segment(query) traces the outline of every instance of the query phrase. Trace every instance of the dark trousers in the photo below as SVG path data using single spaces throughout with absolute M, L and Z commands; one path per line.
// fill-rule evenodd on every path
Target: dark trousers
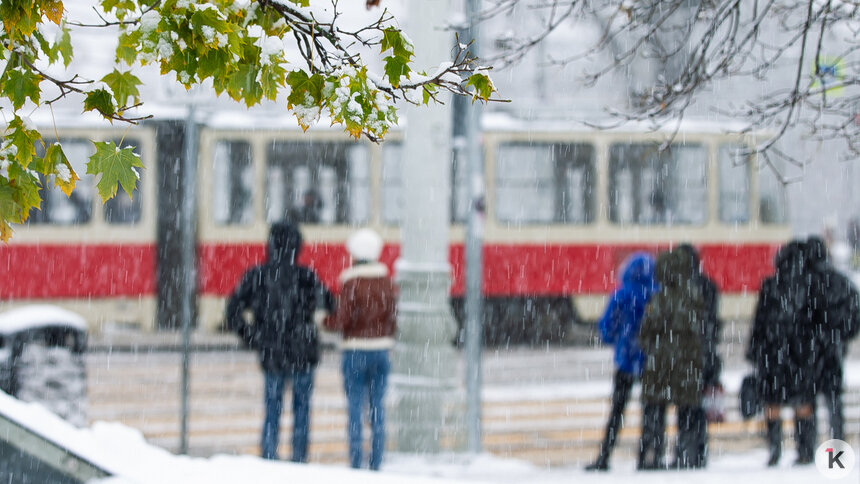
M 645 470 L 665 468 L 665 440 L 666 412 L 667 404 L 644 403 L 643 411 L 642 433 L 640 439 L 640 450 L 637 468 Z M 697 431 L 697 407 L 689 406 L 679 406 L 677 410 L 678 426 L 678 441 L 675 460 L 675 465 L 681 468 L 693 467 L 698 450 L 699 435 Z
M 611 408 L 604 438 L 601 444 L 600 451 L 598 458 L 599 463 L 606 464 L 616 443 L 618 434 L 623 425 L 623 414 L 627 403 L 629 399 L 632 387 L 636 380 L 636 376 L 620 371 L 615 372 L 613 383 L 613 391 L 611 399 Z
M 672 467 L 686 467 L 703 468 L 707 465 L 708 443 L 708 424 L 705 409 L 700 406 L 696 407 L 691 407 L 690 438 L 688 442 L 684 442 L 680 435 L 681 423 L 681 416 L 679 412 L 679 437 L 676 442 L 675 457 Z M 690 454 L 685 457 L 684 453 Z
M 833 370 L 836 370 L 824 375 L 820 382 L 819 390 L 819 394 L 823 395 L 829 412 L 830 434 L 830 438 L 844 440 L 844 410 L 842 397 L 843 391 L 843 373 L 841 365 Z
M 656 469 L 664 467 L 666 404 L 653 404 L 643 403 L 642 428 L 640 439 L 639 459 L 636 468 L 644 470 Z
M 292 382 L 292 399 L 293 420 L 292 445 L 292 462 L 306 462 L 309 436 L 310 412 L 310 404 L 313 387 L 313 370 L 309 369 L 305 371 L 286 371 L 282 372 L 264 371 L 265 389 L 264 393 L 265 415 L 261 440 L 261 449 L 262 457 L 266 459 L 278 459 L 277 450 L 279 441 L 280 419 L 283 407 L 284 390 L 287 382 Z

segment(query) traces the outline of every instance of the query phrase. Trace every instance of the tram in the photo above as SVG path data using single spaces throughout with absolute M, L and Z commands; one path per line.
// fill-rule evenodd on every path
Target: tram
M 703 270 L 716 281 L 722 293 L 721 312 L 725 318 L 749 318 L 761 280 L 772 272 L 773 254 L 790 236 L 783 186 L 748 154 L 756 139 L 727 133 L 720 124 L 685 123 L 674 133 L 629 126 L 603 130 L 511 119 L 490 114 L 483 129 L 485 186 L 484 267 L 483 279 L 488 343 L 564 340 L 571 326 L 591 322 L 601 313 L 608 293 L 616 284 L 618 265 L 634 250 L 655 252 L 688 241 L 701 251 Z M 269 224 L 285 218 L 300 222 L 307 245 L 299 260 L 315 269 L 332 288 L 349 261 L 344 242 L 357 227 L 375 228 L 386 242 L 381 260 L 392 268 L 399 253 L 403 193 L 401 168 L 402 135 L 395 132 L 381 145 L 354 139 L 333 129 L 302 132 L 288 124 L 215 115 L 200 128 L 197 203 L 198 325 L 213 331 L 221 326 L 224 302 L 247 268 L 263 259 Z M 77 172 L 82 175 L 90 146 L 85 139 L 112 139 L 136 146 L 147 169 L 133 198 L 122 193 L 104 205 L 97 203 L 92 176 L 83 176 L 72 199 L 47 185 L 42 210 L 34 213 L 26 226 L 17 227 L 11 244 L 0 248 L 0 261 L 8 272 L 0 281 L 0 298 L 5 306 L 48 300 L 87 315 L 92 324 L 134 325 L 147 329 L 169 326 L 169 300 L 177 291 L 171 272 L 178 242 L 170 235 L 178 220 L 170 211 L 180 186 L 175 173 L 181 145 L 169 125 L 155 123 L 131 129 L 58 129 L 59 136 Z M 467 203 L 466 169 L 455 154 L 452 167 L 450 243 L 451 293 L 455 315 L 461 316 L 464 287 L 464 244 Z

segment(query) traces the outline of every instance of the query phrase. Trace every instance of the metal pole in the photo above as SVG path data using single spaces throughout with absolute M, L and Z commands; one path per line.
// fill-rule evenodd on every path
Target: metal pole
M 481 140 L 481 114 L 482 108 L 480 103 L 469 103 L 466 108 L 467 112 L 465 151 L 469 169 L 469 207 L 466 240 L 466 293 L 465 308 L 466 410 L 467 441 L 468 451 L 479 454 L 482 449 L 481 397 L 482 375 L 481 357 L 483 336 L 482 319 L 482 245 L 483 207 L 483 170 Z M 472 56 L 479 57 L 479 32 L 478 17 L 480 10 L 480 0 L 466 0 L 466 16 L 468 24 L 466 40 L 471 41 L 470 52 Z
M 193 305 L 196 293 L 196 248 L 195 244 L 196 226 L 196 196 L 195 192 L 198 143 L 197 126 L 195 118 L 195 108 L 190 104 L 185 127 L 183 173 L 181 185 L 183 189 L 182 212 L 180 219 L 182 223 L 182 259 L 183 291 L 181 311 L 182 321 L 182 346 L 180 439 L 179 454 L 188 454 L 188 399 L 190 356 L 190 336 L 193 325 L 194 311 Z

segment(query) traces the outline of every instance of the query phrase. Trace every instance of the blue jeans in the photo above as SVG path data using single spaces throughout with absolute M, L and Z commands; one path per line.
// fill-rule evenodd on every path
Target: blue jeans
M 261 446 L 262 457 L 266 459 L 277 459 L 277 451 L 279 439 L 280 419 L 283 407 L 283 401 L 285 385 L 288 380 L 292 380 L 293 402 L 292 409 L 293 413 L 292 462 L 306 462 L 308 445 L 310 403 L 313 386 L 313 369 L 305 371 L 288 371 L 280 372 L 264 371 L 265 385 L 265 418 L 262 431 Z
M 369 460 L 370 470 L 379 470 L 385 446 L 385 417 L 384 398 L 390 366 L 388 351 L 370 351 L 348 350 L 343 352 L 342 368 L 348 407 L 348 433 L 350 465 L 354 468 L 360 468 L 362 463 L 362 414 L 365 406 L 365 402 L 369 402 L 370 409 L 369 414 L 372 437 Z

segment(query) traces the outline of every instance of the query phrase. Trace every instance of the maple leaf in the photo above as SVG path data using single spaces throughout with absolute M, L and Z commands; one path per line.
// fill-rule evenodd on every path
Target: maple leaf
M 143 168 L 143 164 L 133 151 L 132 147 L 120 149 L 112 140 L 105 142 L 93 142 L 96 150 L 87 164 L 87 174 L 101 175 L 97 185 L 99 194 L 104 202 L 116 195 L 118 184 L 131 196 L 138 182 L 139 174 L 134 168 Z

